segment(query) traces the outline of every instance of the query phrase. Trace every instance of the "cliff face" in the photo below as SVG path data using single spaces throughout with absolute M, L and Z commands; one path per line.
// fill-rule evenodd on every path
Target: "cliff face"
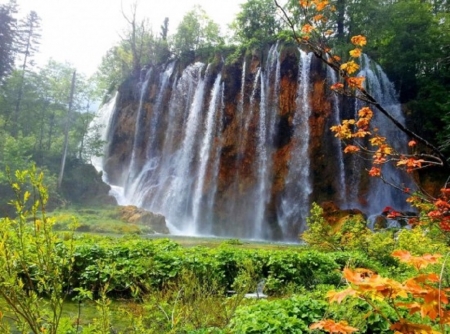
M 108 132 L 108 151 L 104 161 L 104 167 L 110 183 L 124 188 L 124 195 L 128 202 L 165 215 L 173 231 L 190 234 L 210 234 L 224 236 L 271 239 L 295 239 L 305 227 L 305 220 L 312 202 L 332 201 L 341 206 L 369 209 L 366 202 L 371 190 L 380 186 L 371 184 L 363 177 L 364 163 L 344 159 L 339 142 L 329 130 L 330 126 L 337 123 L 343 114 L 354 114 L 355 103 L 335 96 L 328 88 L 334 79 L 323 65 L 311 55 L 292 47 L 280 47 L 276 45 L 265 51 L 255 53 L 233 64 L 223 64 L 218 57 L 212 64 L 196 63 L 182 69 L 174 62 L 163 67 L 144 70 L 140 79 L 130 79 L 121 86 Z M 385 204 L 380 200 L 379 206 L 370 209 L 377 210 Z

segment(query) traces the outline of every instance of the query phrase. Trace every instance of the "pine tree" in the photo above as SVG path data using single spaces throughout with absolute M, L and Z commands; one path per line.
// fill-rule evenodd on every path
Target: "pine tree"
M 14 47 L 14 42 L 16 34 L 16 20 L 13 15 L 17 13 L 17 6 L 15 1 L 11 1 L 7 4 L 0 4 L 0 87 L 4 80 L 11 72 L 14 67 L 14 60 L 15 56 Z

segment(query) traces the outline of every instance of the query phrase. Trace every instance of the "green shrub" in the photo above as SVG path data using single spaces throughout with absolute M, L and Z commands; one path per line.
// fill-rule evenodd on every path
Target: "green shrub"
M 308 296 L 299 296 L 295 295 L 287 299 L 271 300 L 259 300 L 249 305 L 239 307 L 236 311 L 235 317 L 231 320 L 229 328 L 234 333 L 244 333 L 248 334 L 255 333 L 305 333 L 309 332 L 309 325 L 312 323 L 322 319 L 328 306 L 325 301 L 312 299 Z

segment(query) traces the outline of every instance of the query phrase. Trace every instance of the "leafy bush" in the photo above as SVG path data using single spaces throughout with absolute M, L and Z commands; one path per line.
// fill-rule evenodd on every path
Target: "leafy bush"
M 367 227 L 362 215 L 350 215 L 341 218 L 333 224 L 327 221 L 324 216 L 324 210 L 318 204 L 313 203 L 311 208 L 310 215 L 307 219 L 307 223 L 308 229 L 300 237 L 311 247 L 318 250 L 325 251 L 354 250 L 365 250 L 368 244 L 368 240 L 373 233 Z
M 302 296 L 294 295 L 287 299 L 271 300 L 259 300 L 252 304 L 244 306 L 240 306 L 236 311 L 235 317 L 232 320 L 229 327 L 233 333 L 302 333 L 309 332 L 308 325 L 323 318 L 328 305 L 324 301 L 312 299 L 308 296 Z

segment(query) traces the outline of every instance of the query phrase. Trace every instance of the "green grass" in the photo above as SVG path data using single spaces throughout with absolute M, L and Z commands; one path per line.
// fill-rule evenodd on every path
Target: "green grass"
M 56 222 L 54 228 L 59 231 L 68 231 L 71 225 L 76 219 L 78 226 L 76 229 L 77 232 L 87 233 L 110 234 L 124 235 L 129 234 L 144 234 L 151 233 L 151 231 L 147 226 L 128 223 L 121 220 L 117 211 L 117 207 L 111 206 L 106 206 L 104 207 L 83 207 L 71 207 L 58 209 L 50 213 L 49 216 L 54 218 Z
M 201 237 L 153 234 L 150 228 L 143 225 L 126 223 L 120 219 L 117 212 L 118 208 L 114 206 L 94 207 L 78 207 L 72 206 L 58 209 L 48 214 L 56 220 L 55 229 L 62 232 L 69 231 L 69 226 L 73 223 L 74 219 L 78 222 L 76 233 L 100 235 L 105 235 L 113 237 L 122 237 L 125 235 L 139 235 L 143 237 L 152 239 L 165 238 L 169 238 L 175 241 L 184 247 L 204 246 L 213 248 L 225 244 L 243 249 L 260 249 L 275 250 L 296 249 L 303 250 L 305 247 L 301 244 L 288 244 L 280 242 L 259 241 L 255 240 L 236 239 L 215 237 Z

